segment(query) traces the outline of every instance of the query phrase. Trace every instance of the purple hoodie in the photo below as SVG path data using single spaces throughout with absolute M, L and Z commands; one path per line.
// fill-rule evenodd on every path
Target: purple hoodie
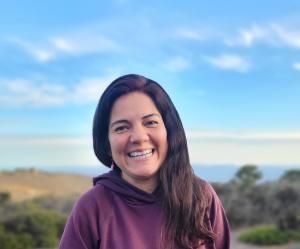
M 139 189 L 123 180 L 118 172 L 115 170 L 100 176 L 94 179 L 94 187 L 83 195 L 76 203 L 69 217 L 63 234 L 60 243 L 59 249 L 156 249 L 160 248 L 162 230 L 164 227 L 164 218 L 159 188 L 151 194 Z M 209 213 L 209 217 L 211 228 L 217 235 L 217 239 L 213 245 L 202 245 L 198 249 L 229 249 L 230 240 L 229 227 L 223 208 L 218 197 L 210 185 L 206 183 L 211 194 L 211 202 Z

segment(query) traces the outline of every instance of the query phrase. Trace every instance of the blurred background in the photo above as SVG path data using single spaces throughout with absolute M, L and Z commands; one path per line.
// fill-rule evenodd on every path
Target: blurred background
M 188 141 L 191 162 L 196 174 L 213 183 L 224 204 L 235 236 L 239 237 L 244 228 L 253 228 L 241 240 L 258 244 L 287 244 L 288 248 L 300 248 L 299 244 L 295 245 L 300 236 L 300 83 L 300 2 L 295 0 L 279 1 L 147 1 L 125 0 L 99 1 L 13 1 L 1 1 L 0 14 L 0 231 L 0 248 L 56 248 L 66 219 L 77 197 L 91 186 L 92 177 L 107 171 L 95 158 L 92 146 L 92 121 L 97 102 L 106 86 L 115 78 L 128 73 L 141 74 L 158 82 L 166 89 L 178 110 L 184 125 Z M 273 239 L 260 239 L 260 235 L 265 233 Z M 234 244 L 235 248 L 240 248 L 241 244 Z

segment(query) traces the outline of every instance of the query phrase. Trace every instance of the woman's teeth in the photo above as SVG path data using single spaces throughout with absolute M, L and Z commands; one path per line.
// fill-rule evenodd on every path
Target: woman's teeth
M 136 151 L 128 153 L 128 154 L 130 157 L 134 157 L 145 158 L 151 156 L 153 154 L 153 150 L 151 149 L 147 149 L 149 150 L 140 151 Z

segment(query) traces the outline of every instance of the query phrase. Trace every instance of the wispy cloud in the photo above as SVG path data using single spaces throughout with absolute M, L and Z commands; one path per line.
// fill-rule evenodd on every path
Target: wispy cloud
M 287 25 L 280 24 L 276 23 L 270 23 L 261 25 L 255 24 L 250 26 L 246 28 L 242 28 L 239 30 L 237 35 L 229 38 L 228 37 L 224 39 L 224 43 L 229 46 L 241 46 L 250 47 L 257 43 L 263 43 L 276 46 L 285 46 L 294 48 L 299 49 L 300 47 L 300 31 L 294 28 Z
M 0 166 L 10 167 L 14 167 L 18 166 L 22 167 L 27 166 L 41 167 L 50 166 L 67 166 L 71 165 L 75 166 L 90 165 L 98 165 L 100 164 L 94 155 L 92 145 L 92 138 L 89 136 L 43 136 L 39 135 L 17 136 L 10 136 L 0 135 L 0 148 L 3 154 L 0 159 Z
M 71 101 L 75 103 L 83 104 L 97 101 L 103 92 L 110 82 L 111 82 L 117 77 L 108 77 L 98 78 L 94 77 L 96 78 L 86 78 L 82 80 L 71 89 L 72 93 Z
M 261 165 L 279 165 L 283 166 L 288 165 L 300 165 L 299 153 L 300 147 L 300 143 L 290 143 L 274 142 L 266 145 L 266 144 L 257 142 L 245 143 L 219 142 L 206 142 L 200 143 L 191 141 L 189 144 L 189 149 L 191 162 L 195 164 L 230 164 L 241 165 L 251 163 Z
M 188 28 L 178 28 L 175 32 L 176 36 L 182 38 L 198 41 L 200 41 L 204 40 L 206 36 L 205 35 L 204 33 L 194 29 Z
M 250 68 L 250 63 L 246 60 L 240 56 L 235 54 L 222 54 L 218 56 L 213 56 L 205 57 L 205 61 L 212 65 L 212 66 L 225 70 L 231 70 L 241 72 L 247 72 Z
M 0 79 L 0 87 L 1 91 L 0 98 L 0 102 L 2 106 L 21 106 L 25 105 L 32 106 L 55 106 L 62 105 L 65 101 L 63 97 L 67 91 L 63 85 L 55 84 L 51 84 L 45 83 L 38 85 L 29 80 L 15 79 Z
M 249 28 L 243 28 L 239 31 L 237 36 L 235 37 L 225 39 L 225 44 L 226 44 L 230 46 L 235 46 L 237 45 L 249 47 L 253 45 L 255 42 L 264 40 L 269 39 L 270 35 L 270 34 L 269 30 L 268 30 L 263 27 L 256 25 L 254 25 Z
M 39 62 L 46 62 L 51 60 L 55 58 L 56 56 L 56 55 L 53 51 L 49 50 L 44 50 L 35 48 L 31 48 L 27 51 Z
M 120 49 L 120 47 L 116 42 L 109 38 L 98 34 L 86 34 L 85 33 L 74 34 L 63 36 L 55 37 L 50 39 L 50 45 L 54 47 L 56 51 L 60 51 L 68 54 L 77 55 L 91 53 L 108 52 L 112 52 Z
M 28 41 L 18 38 L 13 37 L 15 38 L 9 38 L 9 42 L 14 44 L 18 46 L 24 50 L 27 53 L 33 57 L 36 61 L 41 62 L 46 62 L 51 60 L 55 58 L 55 53 L 54 49 L 48 46 L 43 46 L 34 44 Z
M 74 47 L 72 43 L 64 38 L 60 37 L 55 37 L 57 38 L 52 38 L 51 41 L 55 48 L 57 49 L 65 52 L 70 53 L 76 49 Z
M 246 163 L 283 165 L 292 164 L 300 164 L 299 154 L 300 144 L 300 132 L 271 132 L 248 133 L 219 132 L 211 131 L 213 132 L 195 133 L 187 132 L 190 156 L 192 164 L 234 164 L 241 165 Z M 0 138 L 0 148 L 4 155 L 0 159 L 0 165 L 11 166 L 17 166 L 15 165 L 26 166 L 30 165 L 37 166 L 42 166 L 47 165 L 51 166 L 78 165 L 100 165 L 93 153 L 92 140 L 90 136 L 42 136 L 38 135 L 32 136 L 2 136 Z M 268 145 L 260 141 L 265 139 L 269 140 Z M 207 139 L 211 137 L 211 141 Z M 288 139 L 283 143 L 282 141 Z
M 8 146 L 12 145 L 16 146 L 44 146 L 48 147 L 55 146 L 84 146 L 91 145 L 91 137 L 89 136 L 62 136 L 46 135 L 40 136 L 42 135 L 37 135 L 9 136 L 5 136 L 1 135 L 1 141 L 5 141 L 5 143 L 4 142 L 0 142 L 0 146 L 4 146 L 4 143 Z
M 279 41 L 280 41 L 286 45 L 292 47 L 300 49 L 300 31 L 298 30 L 292 30 L 286 27 L 281 26 L 281 25 L 274 24 L 273 23 L 272 28 L 278 37 Z
M 115 78 L 113 77 L 102 77 L 97 78 L 84 78 L 76 84 L 71 86 L 60 84 L 37 82 L 28 80 L 16 79 L 0 79 L 0 104 L 3 106 L 9 106 L 20 107 L 24 106 L 39 107 L 45 107 L 62 106 L 68 104 L 82 104 L 94 102 L 98 100 L 101 94 L 109 83 Z
M 175 72 L 177 72 L 185 70 L 189 68 L 190 64 L 187 59 L 184 58 L 180 56 L 176 56 L 178 57 L 174 57 L 167 61 L 163 66 L 165 68 L 170 71 Z
M 289 131 L 281 132 L 266 132 L 268 131 L 262 132 L 238 132 L 218 131 L 188 131 L 187 133 L 187 137 L 191 139 L 202 140 L 216 140 L 239 141 L 266 141 L 264 142 L 271 141 L 296 141 L 300 142 L 300 131 L 293 132 Z
M 294 69 L 300 71 L 300 62 L 296 62 L 292 65 Z
M 94 53 L 115 52 L 120 50 L 120 45 L 116 42 L 109 38 L 99 34 L 91 30 L 91 32 L 80 32 L 51 37 L 45 41 L 39 42 L 28 41 L 23 39 L 18 38 L 14 38 L 9 40 L 10 42 L 15 44 L 23 49 L 35 59 L 36 61 L 44 63 L 58 58 L 71 55 L 75 56 Z
M 203 164 L 231 164 L 242 165 L 248 163 L 282 165 L 295 164 L 300 164 L 299 152 L 300 146 L 300 131 L 288 131 L 270 132 L 266 131 L 256 132 L 251 132 L 243 131 L 239 132 L 217 131 L 187 131 L 187 136 L 189 147 L 190 155 L 192 163 Z

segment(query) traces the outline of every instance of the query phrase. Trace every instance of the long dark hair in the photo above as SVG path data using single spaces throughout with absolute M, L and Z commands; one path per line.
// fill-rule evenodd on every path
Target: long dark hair
M 95 114 L 93 124 L 93 144 L 95 153 L 98 159 L 106 166 L 111 166 L 112 159 L 108 137 L 108 129 L 111 110 L 116 99 L 123 95 L 136 91 L 144 93 L 150 97 L 159 111 L 163 119 L 167 132 L 168 150 L 166 158 L 159 172 L 159 182 L 163 192 L 163 205 L 166 221 L 166 231 L 164 237 L 165 244 L 164 248 L 173 248 L 175 243 L 182 248 L 186 249 L 197 248 L 199 244 L 212 242 L 215 238 L 215 234 L 211 230 L 208 224 L 208 218 L 206 214 L 207 208 L 209 204 L 209 196 L 204 184 L 195 177 L 190 163 L 186 138 L 182 123 L 178 113 L 169 96 L 158 83 L 145 77 L 133 74 L 129 74 L 118 78 L 109 85 L 100 98 Z

